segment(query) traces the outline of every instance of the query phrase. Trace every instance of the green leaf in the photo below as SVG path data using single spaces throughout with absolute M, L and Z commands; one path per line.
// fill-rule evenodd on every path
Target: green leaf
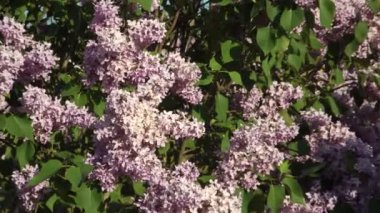
M 75 85 L 72 85 L 62 91 L 61 94 L 63 97 L 72 96 L 74 96 L 78 94 L 79 92 L 80 94 L 81 86 L 77 84 L 73 84 Z
M 271 1 L 267 0 L 266 3 L 266 11 L 268 18 L 272 21 L 274 21 L 275 17 L 279 14 L 280 10 L 279 11 L 278 7 L 272 5 Z
M 224 152 L 228 151 L 230 148 L 230 141 L 228 135 L 228 133 L 224 133 L 226 134 L 223 134 L 221 144 L 221 151 Z
M 218 5 L 223 6 L 229 5 L 229 4 L 233 3 L 232 0 L 220 0 L 222 1 L 218 2 Z
M 283 204 L 283 202 L 285 195 L 285 190 L 283 185 L 270 185 L 270 187 L 267 199 L 267 204 L 268 206 L 273 212 L 278 213 Z
M 32 124 L 31 120 L 23 117 L 21 117 L 14 115 L 10 115 L 6 120 L 6 125 L 5 130 L 6 128 L 7 132 L 16 137 L 24 137 L 34 141 Z
M 244 86 L 242 81 L 240 73 L 235 71 L 230 71 L 232 72 L 228 72 L 228 73 L 230 77 L 233 82 L 239 85 Z
M 366 39 L 368 31 L 368 24 L 362 21 L 361 21 L 356 25 L 355 30 L 355 37 L 357 41 L 361 43 L 362 42 Z
M 312 176 L 313 177 L 317 175 L 318 175 L 318 174 L 326 165 L 323 163 L 319 164 L 312 165 L 302 170 L 300 177 Z
M 275 52 L 280 52 L 280 53 L 284 52 L 288 49 L 290 41 L 286 36 L 281 36 L 280 38 L 276 39 L 276 43 L 275 48 L 274 47 Z
M 291 116 L 289 115 L 288 110 L 282 109 L 284 110 L 282 110 L 279 112 L 284 121 L 285 121 L 286 125 L 290 126 L 290 124 L 291 126 L 294 122 Z
M 320 18 L 321 25 L 328 28 L 331 28 L 334 20 L 335 14 L 335 4 L 330 0 L 319 0 Z
M 223 95 L 219 93 L 217 93 L 215 97 L 215 110 L 217 114 L 216 119 L 223 122 L 227 120 L 227 113 L 229 105 L 229 100 Z
M 305 97 L 302 97 L 302 98 L 296 101 L 293 105 L 294 108 L 299 112 L 304 108 L 307 106 L 307 102 Z
M 32 142 L 28 141 L 24 142 L 16 149 L 16 157 L 19 163 L 21 169 L 22 168 L 33 158 L 35 152 L 35 148 Z
M 283 161 L 279 167 L 279 172 L 280 170 L 281 174 L 286 174 L 291 173 L 290 166 L 290 165 L 289 161 Z
M 140 4 L 144 10 L 149 11 L 151 10 L 152 6 L 152 1 L 154 0 L 133 0 L 136 2 Z
M 305 203 L 302 187 L 300 185 L 297 180 L 291 177 L 285 177 L 282 181 L 282 183 L 286 185 L 290 192 L 290 195 L 292 202 L 301 204 Z
M 270 60 L 269 57 L 266 57 L 262 62 L 262 67 L 265 78 L 267 81 L 267 82 L 269 85 L 272 84 L 272 79 L 271 70 L 273 66 L 275 61 L 274 57 L 273 56 Z
M 253 198 L 253 192 L 242 191 L 243 195 L 242 204 L 241 210 L 243 211 L 240 212 L 244 213 L 248 213 L 250 212 L 249 205 L 251 201 Z
M 61 162 L 57 160 L 53 159 L 54 160 L 49 160 L 49 161 L 43 164 L 42 163 L 41 169 L 36 176 L 35 176 L 29 181 L 28 186 L 34 186 L 49 178 L 59 171 L 63 166 Z
M 238 46 L 238 44 L 231 41 L 232 40 L 228 40 L 222 43 L 221 44 L 221 48 L 222 60 L 224 64 L 228 63 L 232 61 L 233 61 L 233 59 L 231 55 L 231 49 Z
M 271 32 L 271 31 L 270 27 L 262 27 L 257 30 L 256 40 L 258 45 L 264 53 L 265 55 L 269 53 L 275 45 L 275 40 L 274 36 Z
M 301 68 L 302 64 L 301 58 L 297 55 L 293 54 L 290 54 L 288 57 L 288 62 L 291 66 L 297 70 L 299 70 Z
M 201 86 L 205 86 L 211 84 L 214 78 L 214 76 L 212 75 L 207 75 L 207 77 L 203 79 L 200 79 L 197 84 Z
M 6 116 L 1 114 L 0 115 L 0 130 L 1 130 L 5 129 L 3 128 L 6 127 Z
M 203 175 L 197 178 L 199 182 L 204 183 L 202 184 L 206 184 L 210 182 L 210 180 L 214 179 L 215 178 L 211 175 Z
M 92 170 L 94 168 L 90 165 L 89 165 L 84 162 L 84 157 L 79 155 L 76 155 L 72 160 L 72 161 L 75 165 L 79 167 L 82 175 L 82 178 L 86 177 Z
M 221 70 L 222 66 L 216 61 L 215 57 L 212 57 L 209 63 L 209 67 L 212 69 L 210 70 L 217 71 Z
M 75 96 L 74 101 L 76 105 L 80 107 L 84 106 L 88 103 L 89 99 L 88 101 L 88 97 L 87 95 L 83 93 L 79 93 L 79 94 Z
M 289 153 L 289 154 L 294 155 L 307 155 L 309 152 L 309 147 L 308 142 L 307 142 L 304 140 L 297 140 L 293 142 L 290 142 L 287 146 Z
M 297 10 L 286 10 L 282 13 L 280 21 L 281 26 L 288 32 L 292 30 L 299 25 L 304 21 L 304 15 L 303 10 L 299 9 L 295 9 Z
M 380 10 L 380 1 L 376 0 L 368 0 L 367 2 L 369 6 L 373 12 L 375 14 L 379 12 Z
M 79 185 L 82 179 L 81 169 L 77 167 L 72 166 L 68 168 L 65 173 L 65 177 L 71 184 L 74 190 L 75 189 L 79 186 Z
M 332 96 L 328 96 L 326 99 L 330 109 L 335 116 L 339 116 L 341 113 L 340 109 L 336 101 Z
M 134 191 L 136 194 L 141 196 L 142 195 L 145 193 L 146 189 L 142 182 L 133 182 L 133 187 Z
M 86 213 L 89 213 L 98 212 L 99 204 L 100 206 L 102 199 L 102 194 L 94 190 L 92 190 L 87 186 L 84 184 L 82 184 L 80 188 L 78 190 L 75 197 L 75 202 L 80 208 L 84 209 Z
M 351 56 L 358 48 L 360 44 L 358 41 L 354 40 L 351 41 L 351 42 L 346 45 L 348 46 L 346 46 L 344 51 L 347 56 Z
M 334 70 L 334 83 L 335 85 L 339 85 L 343 83 L 344 83 L 344 79 L 343 72 L 342 70 L 337 68 L 337 69 Z
M 102 116 L 104 113 L 106 105 L 106 102 L 104 100 L 100 100 L 100 101 L 96 103 L 97 102 L 93 101 L 92 100 L 93 106 L 94 111 L 97 116 Z
M 317 100 L 313 103 L 312 107 L 317 110 L 322 110 L 323 112 L 325 108 L 324 107 L 322 103 L 318 100 Z
M 316 36 L 314 32 L 309 32 L 309 38 L 310 46 L 314 49 L 318 50 L 322 48 L 323 46 L 322 44 Z
M 46 202 L 45 204 L 51 212 L 54 212 L 54 206 L 57 200 L 58 200 L 58 196 L 55 194 L 53 194 Z

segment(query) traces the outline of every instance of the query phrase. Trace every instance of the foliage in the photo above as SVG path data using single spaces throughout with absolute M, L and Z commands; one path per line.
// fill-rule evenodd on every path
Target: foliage
M 220 192 L 228 193 L 230 211 L 255 212 L 350 212 L 376 212 L 380 205 L 377 180 L 380 174 L 378 156 L 380 134 L 378 130 L 380 119 L 379 104 L 380 94 L 379 85 L 380 27 L 379 2 L 374 0 L 359 6 L 344 0 L 335 1 L 327 0 L 310 1 L 302 0 L 195 0 L 191 1 L 177 0 L 114 0 L 121 22 L 121 32 L 128 34 L 134 20 L 153 19 L 162 21 L 166 32 L 161 39 L 162 30 L 152 35 L 139 32 L 155 41 L 141 46 L 141 51 L 158 58 L 134 69 L 148 70 L 150 65 L 160 70 L 164 60 L 170 61 L 169 66 L 175 75 L 174 90 L 154 94 L 160 103 L 140 103 L 134 95 L 141 85 L 121 80 L 111 74 L 106 84 L 99 76 L 99 72 L 87 57 L 89 41 L 102 45 L 100 37 L 107 33 L 95 29 L 93 20 L 96 9 L 92 1 L 66 0 L 1 0 L 0 13 L 5 17 L 14 17 L 37 42 L 49 42 L 56 58 L 56 66 L 50 69 L 49 79 L 41 78 L 36 80 L 21 70 L 9 91 L 3 92 L 4 76 L 0 75 L 0 208 L 4 212 L 24 211 L 22 194 L 41 193 L 33 209 L 37 212 L 135 212 L 160 202 L 162 198 L 173 192 L 180 199 L 187 197 L 176 184 L 183 183 L 191 193 L 198 194 L 204 209 L 212 213 L 208 198 L 220 205 Z M 100 146 L 111 147 L 107 142 L 128 139 L 100 135 L 112 128 L 114 134 L 126 125 L 135 131 L 134 123 L 147 121 L 157 130 L 154 135 L 166 134 L 162 140 L 134 145 L 145 155 L 146 148 L 152 152 L 141 158 L 147 161 L 153 152 L 166 172 L 162 174 L 162 180 L 136 175 L 117 174 L 114 182 L 112 173 L 121 168 L 105 170 L 105 181 L 99 178 L 100 168 L 116 162 L 103 163 L 95 157 L 102 152 Z M 25 182 L 22 189 L 17 185 L 14 171 L 20 171 L 28 165 L 38 165 L 38 172 Z M 112 49 L 118 57 L 133 57 L 121 55 L 131 48 L 114 45 Z M 4 66 L 7 57 L 0 54 L 0 72 L 4 73 L 9 67 Z M 124 119 L 116 119 L 133 110 L 144 113 Z M 37 91 L 30 88 L 43 88 L 46 96 L 32 97 Z M 47 132 L 42 121 L 50 118 L 52 128 Z M 230 170 L 243 168 L 232 178 L 226 176 Z M 108 91 L 104 87 L 112 85 L 122 90 Z M 49 103 L 43 108 L 38 105 L 42 99 Z M 28 104 L 26 97 L 31 97 L 32 106 L 39 106 L 35 109 Z M 2 45 L 6 46 L 6 36 L 1 35 Z M 252 186 L 244 179 L 243 175 L 249 176 Z M 20 53 L 25 54 L 32 50 L 24 48 Z M 345 13 L 346 7 L 353 7 L 353 11 Z M 151 137 L 148 127 L 144 136 Z M 189 176 L 179 178 L 181 171 Z M 42 143 L 41 134 L 48 133 Z M 237 198 L 240 208 L 234 206 Z M 30 192 L 37 187 L 45 188 Z M 113 183 L 106 186 L 107 180 Z M 216 190 L 219 194 L 211 196 Z M 245 157 L 237 158 L 240 153 Z

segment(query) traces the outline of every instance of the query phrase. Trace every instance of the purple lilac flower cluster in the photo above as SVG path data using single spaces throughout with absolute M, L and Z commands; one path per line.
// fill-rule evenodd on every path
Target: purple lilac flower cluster
M 302 97 L 303 93 L 301 87 L 293 87 L 291 84 L 283 82 L 279 83 L 274 81 L 273 83 L 264 95 L 257 87 L 252 88 L 249 92 L 244 89 L 237 91 L 234 97 L 234 101 L 237 108 L 243 112 L 243 117 L 248 120 L 254 118 L 258 116 L 265 117 L 271 117 L 275 115 L 280 110 L 288 108 L 290 104 Z
M 289 196 L 285 197 L 283 208 L 282 206 L 281 212 L 286 213 L 325 213 L 330 211 L 333 210 L 338 200 L 336 196 L 333 193 L 329 192 L 321 192 L 321 186 L 317 183 L 315 183 L 311 188 L 309 192 L 307 192 L 305 198 L 306 196 L 307 202 L 304 204 L 291 203 Z
M 196 87 L 196 82 L 201 78 L 201 72 L 198 66 L 194 63 L 186 62 L 185 59 L 180 57 L 179 53 L 170 53 L 167 62 L 169 66 L 171 72 L 173 72 L 175 77 L 175 82 L 172 89 L 173 91 L 185 100 L 193 104 L 199 104 L 202 100 L 203 96 L 199 88 Z
M 229 213 L 227 212 L 236 213 L 241 212 L 241 198 L 235 194 L 235 187 L 229 186 L 225 186 L 217 181 L 213 181 L 207 186 L 203 188 L 196 182 L 199 172 L 196 166 L 188 161 L 176 166 L 175 170 L 166 175 L 158 182 L 152 183 L 147 192 L 137 205 L 142 211 L 151 212 L 196 212 Z
M 334 182 L 334 187 L 329 191 L 339 198 L 357 207 L 367 202 L 369 197 L 372 192 L 367 191 L 368 181 L 375 177 L 376 171 L 375 159 L 373 153 L 373 148 L 367 143 L 358 138 L 355 133 L 346 125 L 341 123 L 340 121 L 332 122 L 330 117 L 320 111 L 311 110 L 303 113 L 303 118 L 309 125 L 311 133 L 304 138 L 309 142 L 310 150 L 310 160 L 317 162 L 322 162 L 328 165 L 321 176 L 328 180 Z M 355 160 L 352 168 L 347 166 L 347 158 Z
M 321 41 L 326 42 L 332 41 L 336 41 L 340 39 L 345 35 L 353 33 L 354 28 L 359 19 L 364 21 L 371 20 L 373 16 L 372 10 L 368 7 L 366 0 L 337 0 L 333 1 L 335 5 L 335 17 L 332 24 L 331 28 L 326 28 L 320 25 L 320 11 L 318 7 L 318 1 L 314 0 L 296 0 L 295 3 L 300 6 L 310 10 L 314 14 L 315 20 L 315 25 L 314 30 Z
M 161 42 L 165 35 L 166 31 L 164 24 L 152 19 L 140 19 L 136 21 L 128 21 L 128 35 L 124 35 L 121 31 L 122 22 L 118 15 L 118 7 L 113 5 L 112 1 L 108 0 L 95 3 L 95 12 L 94 17 L 90 25 L 90 29 L 96 34 L 97 40 L 91 40 L 87 45 L 84 58 L 84 67 L 87 73 L 88 78 L 86 79 L 88 84 L 92 84 L 98 81 L 102 81 L 102 87 L 105 92 L 109 92 L 113 89 L 118 89 L 122 84 L 129 83 L 139 84 L 144 83 L 148 80 L 150 76 L 159 73 L 166 68 L 166 64 L 161 64 L 160 58 L 152 55 L 148 52 L 144 51 L 145 48 L 154 43 Z
M 26 111 L 32 120 L 32 125 L 34 129 L 36 136 L 40 143 L 45 144 L 49 141 L 50 135 L 55 131 L 61 130 L 62 131 L 66 131 L 68 127 L 76 125 L 83 128 L 89 128 L 96 121 L 95 117 L 89 114 L 86 109 L 78 107 L 72 103 L 68 101 L 63 105 L 60 102 L 62 101 L 59 99 L 54 99 L 48 95 L 47 95 L 45 90 L 43 89 L 31 86 L 28 86 L 25 91 L 23 95 L 23 103 Z
M 369 27 L 367 35 L 367 36 L 363 43 L 359 46 L 358 50 L 355 52 L 355 56 L 358 58 L 364 59 L 369 58 L 370 55 L 377 55 L 379 58 L 380 44 L 380 37 L 379 39 L 380 31 L 380 14 L 375 14 L 373 19 L 367 20 Z
M 253 88 L 245 97 L 238 93 L 235 99 L 243 108 L 244 117 L 248 119 L 255 119 L 254 124 L 244 126 L 234 132 L 231 141 L 231 147 L 219 164 L 216 174 L 218 179 L 231 185 L 238 185 L 248 189 L 256 189 L 259 184 L 258 175 L 269 175 L 286 158 L 285 153 L 281 152 L 277 146 L 288 142 L 295 138 L 298 134 L 299 127 L 295 125 L 288 126 L 278 112 L 281 109 L 285 109 L 294 101 L 302 97 L 302 90 L 286 83 L 274 83 L 266 92 L 265 98 L 262 93 L 258 88 Z
M 23 208 L 28 212 L 32 212 L 35 208 L 38 203 L 42 198 L 48 186 L 48 180 L 46 180 L 32 187 L 27 186 L 28 182 L 33 178 L 33 176 L 37 174 L 38 170 L 38 166 L 37 165 L 35 166 L 27 165 L 20 171 L 14 171 L 12 175 L 12 180 L 16 186 L 19 199 L 22 201 Z
M 4 17 L 0 22 L 0 37 L 3 41 L 0 47 L 0 110 L 6 106 L 4 95 L 8 93 L 12 88 L 14 81 L 18 80 L 22 82 L 27 83 L 39 79 L 48 80 L 50 71 L 55 65 L 58 59 L 54 56 L 49 44 L 45 42 L 35 42 L 30 36 L 26 35 L 25 30 L 22 24 L 18 23 L 12 18 Z
M 164 146 L 169 139 L 178 140 L 189 138 L 199 138 L 204 134 L 205 129 L 202 123 L 190 118 L 185 112 L 159 111 L 157 107 L 166 96 L 171 92 L 178 95 L 190 103 L 197 104 L 202 100 L 202 93 L 195 86 L 196 81 L 200 78 L 200 70 L 195 64 L 188 62 L 177 53 L 169 55 L 165 61 L 158 56 L 154 56 L 143 49 L 150 45 L 162 41 L 165 34 L 164 25 L 154 20 L 142 19 L 135 21 L 128 21 L 128 36 L 123 37 L 120 33 L 120 25 L 115 24 L 106 32 L 95 32 L 98 36 L 98 40 L 89 43 L 85 64 L 88 69 L 89 76 L 96 76 L 100 77 L 94 81 L 100 80 L 108 93 L 105 115 L 94 125 L 94 154 L 89 156 L 87 162 L 95 166 L 89 177 L 100 182 L 103 191 L 112 191 L 120 178 L 126 176 L 135 181 L 145 181 L 150 185 L 144 197 L 136 203 L 141 209 L 149 212 L 178 211 L 187 211 L 194 212 L 198 211 L 219 212 L 238 211 L 240 207 L 240 199 L 235 193 L 235 188 L 214 181 L 204 188 L 196 181 L 200 173 L 194 165 L 188 162 L 181 164 L 172 171 L 164 167 L 155 153 L 157 149 Z M 115 11 L 116 6 L 101 7 L 104 3 L 97 3 L 95 17 L 93 23 L 98 23 L 91 27 L 96 30 L 96 25 L 103 26 L 102 22 L 111 23 L 114 17 L 109 21 L 97 18 L 96 14 L 104 14 L 108 11 Z M 130 83 L 136 86 L 136 91 L 129 92 L 119 89 L 123 83 Z M 95 73 L 102 73 L 110 76 L 100 76 Z M 113 31 L 112 35 L 104 34 Z M 116 33 L 118 38 L 113 40 Z M 118 66 L 109 66 L 114 63 Z M 121 69 L 124 73 L 117 71 Z

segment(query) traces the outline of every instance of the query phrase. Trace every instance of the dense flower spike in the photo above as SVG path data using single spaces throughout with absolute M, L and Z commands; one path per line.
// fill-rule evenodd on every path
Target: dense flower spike
M 335 17 L 333 21 L 332 25 L 330 29 L 321 26 L 320 13 L 318 6 L 318 1 L 314 0 L 297 0 L 294 2 L 303 8 L 310 9 L 313 14 L 315 18 L 315 25 L 314 30 L 318 36 L 323 42 L 336 41 L 340 39 L 344 36 L 353 32 L 356 23 L 358 23 L 358 20 L 371 20 L 373 15 L 365 0 L 337 0 L 333 1 L 335 5 Z
M 240 196 L 236 195 L 234 187 L 224 186 L 217 181 L 213 181 L 203 189 L 198 183 L 195 182 L 199 174 L 197 168 L 189 162 L 185 162 L 177 167 L 171 174 L 164 178 L 159 182 L 155 183 L 149 187 L 148 191 L 141 200 L 137 204 L 141 210 L 149 212 L 210 212 L 214 213 L 225 212 L 229 212 L 236 213 L 241 211 L 241 201 Z
M 48 185 L 48 181 L 46 180 L 32 187 L 27 186 L 28 182 L 37 174 L 38 170 L 38 166 L 37 165 L 35 166 L 27 165 L 20 171 L 14 171 L 12 175 L 12 180 L 13 182 L 16 186 L 17 190 L 17 194 L 22 203 L 23 208 L 28 212 L 32 212 L 36 207 L 39 201 L 41 200 L 45 190 Z
M 195 121 L 191 121 L 186 118 L 186 114 L 182 112 L 175 114 L 171 112 L 163 112 L 160 116 L 160 123 L 161 127 L 166 134 L 171 136 L 175 138 L 175 139 L 186 138 L 199 138 L 204 134 L 205 130 L 205 129 L 202 123 Z
M 283 82 L 282 83 L 274 82 L 273 83 L 264 95 L 258 88 L 254 87 L 248 92 L 244 89 L 239 91 L 235 94 L 234 101 L 235 107 L 243 111 L 243 117 L 248 120 L 255 117 L 260 116 L 271 116 L 275 115 L 278 110 L 286 109 L 294 102 L 302 97 L 303 93 L 301 87 L 293 87 L 291 84 Z
M 229 151 L 220 163 L 216 174 L 219 179 L 232 185 L 239 185 L 247 189 L 256 189 L 260 183 L 257 179 L 259 174 L 268 175 L 285 159 L 285 153 L 281 152 L 276 146 L 280 144 L 284 144 L 295 138 L 298 134 L 299 127 L 296 125 L 287 126 L 278 111 L 289 107 L 292 102 L 302 97 L 302 91 L 300 87 L 295 88 L 290 83 L 280 83 L 274 82 L 272 86 L 264 93 L 254 87 L 248 92 L 244 90 L 238 91 L 234 97 L 234 103 L 238 109 L 241 108 L 243 112 L 243 117 L 248 120 L 255 119 L 255 124 L 244 126 L 234 132 L 231 141 L 231 146 Z
M 175 81 L 174 85 L 172 89 L 174 93 L 175 93 L 181 97 L 185 100 L 192 104 L 197 104 L 202 101 L 203 95 L 200 90 L 196 86 L 197 81 L 201 78 L 201 71 L 195 63 L 186 62 L 186 60 L 181 57 L 179 53 L 173 53 L 168 55 L 167 63 L 170 69 L 175 75 Z
M 0 22 L 0 37 L 2 37 L 4 45 L 0 45 L 0 96 L 9 93 L 13 86 L 13 83 L 17 80 L 26 83 L 39 79 L 48 80 L 48 76 L 55 65 L 58 59 L 54 56 L 53 52 L 50 48 L 50 44 L 46 43 L 40 43 L 32 40 L 32 38 L 26 35 L 23 26 L 11 18 L 5 17 Z M 1 105 L 4 105 L 4 97 L 1 97 Z
M 13 84 L 17 77 L 17 75 L 23 65 L 23 61 L 24 59 L 19 51 L 15 50 L 12 49 L 6 46 L 0 46 L 0 95 L 3 95 L 9 92 L 12 88 Z
M 332 122 L 330 117 L 320 112 L 312 110 L 313 111 L 304 112 L 303 116 L 305 120 L 309 125 L 311 130 L 311 134 L 305 137 L 309 144 L 310 148 L 310 157 L 313 161 L 324 162 L 328 164 L 328 166 L 323 174 L 323 177 L 336 183 L 333 189 L 334 192 L 339 198 L 351 203 L 356 207 L 363 208 L 359 206 L 368 201 L 364 200 L 369 198 L 364 195 L 371 195 L 372 191 L 366 191 L 364 187 L 368 184 L 367 180 L 363 182 L 359 177 L 349 173 L 353 172 L 347 167 L 347 157 L 350 156 L 355 159 L 353 166 L 353 170 L 368 177 L 373 178 L 376 172 L 376 168 L 374 164 L 373 155 L 373 148 L 368 144 L 364 142 L 353 132 L 346 126 L 340 122 Z
M 102 188 L 107 191 L 112 190 L 115 182 L 121 176 L 128 176 L 135 180 L 139 180 L 151 182 L 159 181 L 167 172 L 162 166 L 160 161 L 155 154 L 156 149 L 164 146 L 167 141 L 167 136 L 171 136 L 176 139 L 191 137 L 198 137 L 202 136 L 205 130 L 201 123 L 187 120 L 185 114 L 182 113 L 177 115 L 170 112 L 166 112 L 160 113 L 151 102 L 139 97 L 139 93 L 132 93 L 120 90 L 114 90 L 108 95 L 106 113 L 102 121 L 97 124 L 95 128 L 95 155 L 89 158 L 89 162 L 95 166 L 95 171 L 89 176 L 93 179 L 101 181 Z M 112 179 L 107 179 L 104 175 L 113 174 Z M 113 178 L 115 180 L 110 183 Z
M 147 47 L 152 44 L 162 42 L 166 32 L 165 25 L 166 24 L 156 21 L 158 20 L 152 19 L 138 19 L 140 20 L 133 21 L 129 21 L 127 22 L 128 28 L 128 35 L 129 37 L 138 47 L 143 48 Z
M 285 154 L 275 147 L 276 145 L 288 142 L 298 135 L 298 128 L 296 125 L 288 127 L 281 117 L 277 114 L 272 118 L 262 119 L 258 119 L 257 123 L 251 126 L 247 126 L 235 131 L 233 136 L 231 139 L 231 147 L 228 154 L 225 157 L 219 164 L 219 168 L 216 175 L 222 180 L 233 185 L 238 184 L 247 189 L 255 189 L 259 183 L 257 179 L 258 174 L 264 174 L 269 175 L 285 158 Z
M 103 0 L 95 3 L 95 14 L 90 26 L 90 29 L 97 35 L 97 39 L 88 43 L 85 51 L 84 62 L 84 67 L 87 73 L 87 83 L 92 84 L 101 80 L 103 90 L 108 93 L 112 90 L 120 88 L 123 84 L 130 83 L 136 85 L 145 83 L 149 78 L 165 72 L 166 65 L 162 64 L 159 57 L 152 55 L 142 49 L 154 43 L 161 42 L 166 32 L 165 25 L 156 20 L 146 19 L 142 19 L 135 21 L 128 21 L 128 36 L 121 33 L 121 20 L 117 15 L 118 11 L 118 7 L 108 0 Z
M 337 198 L 334 194 L 335 193 L 327 192 L 320 192 L 320 185 L 317 184 L 312 187 L 310 191 L 306 193 L 306 200 L 307 198 L 306 204 L 302 205 L 302 204 L 293 203 L 291 202 L 289 197 L 285 197 L 283 209 L 282 207 L 281 212 L 286 213 L 326 213 L 334 209 L 338 199 Z
M 331 118 L 321 112 L 313 110 L 312 111 L 304 112 L 304 119 L 308 122 L 311 129 L 311 134 L 306 137 L 306 139 L 309 143 L 310 149 L 310 155 L 313 160 L 320 161 L 332 161 L 332 166 L 342 162 L 342 154 L 346 151 L 350 151 L 355 153 L 362 157 L 372 158 L 372 147 L 366 145 L 358 138 L 356 136 L 354 132 L 350 131 L 348 127 L 344 125 L 340 122 L 332 123 Z M 334 168 L 337 169 L 344 169 L 342 168 Z
M 217 175 L 219 179 L 231 185 L 240 185 L 247 189 L 255 189 L 259 184 L 257 178 L 259 173 L 269 175 L 285 158 L 285 154 L 281 152 L 276 147 L 277 144 L 285 143 L 295 138 L 298 134 L 298 125 L 287 126 L 279 114 L 274 114 L 273 116 L 264 118 L 257 118 L 257 123 L 250 126 L 245 126 L 240 129 L 235 131 L 233 136 L 231 139 L 231 148 L 223 160 L 219 164 Z
M 27 82 L 32 80 L 41 79 L 48 80 L 50 76 L 48 76 L 52 69 L 55 65 L 58 59 L 53 55 L 53 51 L 50 48 L 50 43 L 35 43 L 32 47 L 33 49 L 28 52 L 24 55 L 24 60 L 23 69 L 19 75 L 21 80 Z
M 95 3 L 94 4 L 95 10 L 94 17 L 91 22 L 89 28 L 93 31 L 98 34 L 98 33 L 103 32 L 106 30 L 114 30 L 118 31 L 122 25 L 122 19 L 118 16 L 119 10 L 118 12 L 118 7 L 114 5 L 113 1 L 109 0 L 102 0 Z
M 23 101 L 26 111 L 32 119 L 32 123 L 37 139 L 43 144 L 47 143 L 52 132 L 59 130 L 65 131 L 68 127 L 72 126 L 77 125 L 83 128 L 89 128 L 95 121 L 95 117 L 89 114 L 86 109 L 82 109 L 67 101 L 64 106 L 61 104 L 59 99 L 54 99 L 47 95 L 44 89 L 41 89 L 36 87 L 28 86 L 26 91 L 23 96 Z
M 25 48 L 31 41 L 30 37 L 26 36 L 24 27 L 22 24 L 18 23 L 12 18 L 7 17 L 5 16 L 0 22 L 0 33 L 2 37 L 4 40 L 4 44 L 10 46 L 12 46 L 19 50 Z

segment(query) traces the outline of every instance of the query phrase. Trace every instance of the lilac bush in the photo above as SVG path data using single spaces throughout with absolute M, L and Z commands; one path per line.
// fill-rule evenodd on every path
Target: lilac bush
M 161 1 L 151 0 L 115 1 L 109 0 L 45 2 L 38 1 L 20 6 L 1 2 L 0 39 L 0 208 L 8 212 L 196 212 L 283 212 L 288 213 L 377 212 L 380 196 L 380 128 L 380 54 L 380 4 L 375 1 L 333 0 L 255 1 Z

